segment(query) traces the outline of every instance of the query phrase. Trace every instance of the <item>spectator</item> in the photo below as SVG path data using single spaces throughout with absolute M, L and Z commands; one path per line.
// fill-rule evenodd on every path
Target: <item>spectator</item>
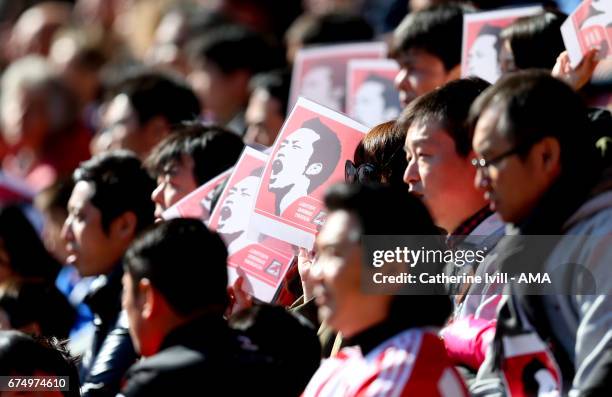
M 69 256 L 68 262 L 75 265 L 82 277 L 97 276 L 85 301 L 94 315 L 96 328 L 92 345 L 86 352 L 82 362 L 81 375 L 84 396 L 115 395 L 126 370 L 137 359 L 128 334 L 126 317 L 121 314 L 121 279 L 123 271 L 121 261 L 124 253 L 137 234 L 153 222 L 153 204 L 150 199 L 154 184 L 141 165 L 137 157 L 127 151 L 117 151 L 96 156 L 81 165 L 74 173 L 75 186 L 68 203 L 68 215 L 62 231 Z
M 144 160 L 154 146 L 169 134 L 174 126 L 186 121 L 191 121 L 198 117 L 200 110 L 200 104 L 194 92 L 180 78 L 170 75 L 145 69 L 128 73 L 111 90 L 102 115 L 100 135 L 108 134 L 109 149 L 127 149 L 133 151 L 140 159 Z
M 244 145 L 236 135 L 220 127 L 212 126 L 204 126 L 196 122 L 195 124 L 186 124 L 178 128 L 155 148 L 146 161 L 146 165 L 150 172 L 157 180 L 157 187 L 153 192 L 151 197 L 155 205 L 155 219 L 160 219 L 163 212 L 198 187 L 234 165 L 243 150 Z
M 331 396 L 341 389 L 344 396 L 367 395 L 373 393 L 395 393 L 399 395 L 430 395 L 438 393 L 442 381 L 457 395 L 467 395 L 467 390 L 447 358 L 441 340 L 427 328 L 443 325 L 453 307 L 447 295 L 433 295 L 435 289 L 428 289 L 425 295 L 391 295 L 390 289 L 385 293 L 365 293 L 361 281 L 371 277 L 375 269 L 362 259 L 367 256 L 363 236 L 380 234 L 435 235 L 437 230 L 423 205 L 406 191 L 385 187 L 372 187 L 365 185 L 340 185 L 326 194 L 325 202 L 330 213 L 316 241 L 319 257 L 310 272 L 314 281 L 314 292 L 320 318 L 345 337 L 350 347 L 343 348 L 336 357 L 324 361 L 307 386 L 303 396 Z M 437 265 L 430 262 L 428 270 L 435 274 Z
M 257 75 L 251 80 L 250 84 L 251 94 L 245 116 L 247 128 L 244 138 L 245 144 L 251 144 L 255 143 L 270 147 L 274 142 L 285 120 L 288 104 L 290 77 L 288 72 L 279 70 Z
M 408 14 L 394 31 L 390 55 L 399 63 L 400 71 L 395 79 L 395 83 L 400 93 L 400 100 L 404 107 L 415 98 L 460 77 L 463 16 L 469 9 L 457 4 L 444 4 Z
M 0 373 L 15 376 L 56 376 L 67 377 L 68 390 L 54 394 L 50 392 L 44 393 L 50 395 L 57 395 L 67 397 L 79 397 L 79 380 L 74 358 L 69 355 L 65 348 L 54 339 L 35 338 L 16 331 L 0 331 Z
M 226 26 L 212 30 L 202 38 L 195 41 L 191 46 L 191 63 L 192 71 L 189 77 L 190 82 L 202 101 L 205 116 L 215 123 L 227 128 L 240 136 L 244 135 L 246 128 L 244 114 L 250 94 L 249 87 L 249 81 L 256 74 L 281 66 L 271 47 L 262 37 L 239 26 Z

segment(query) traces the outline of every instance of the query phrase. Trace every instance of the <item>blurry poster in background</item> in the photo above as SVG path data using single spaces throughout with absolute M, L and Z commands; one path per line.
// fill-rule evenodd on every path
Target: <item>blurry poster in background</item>
M 263 169 L 268 156 L 250 147 L 246 147 L 236 165 L 211 215 L 208 225 L 211 230 L 215 230 L 226 243 L 228 251 L 228 274 L 230 286 L 239 275 L 245 278 L 243 286 L 246 292 L 260 300 L 267 302 L 272 302 L 277 294 L 288 270 L 293 261 L 294 256 L 291 245 L 263 236 L 253 239 L 247 235 L 247 229 L 252 212 Z
M 348 62 L 347 80 L 346 113 L 351 117 L 369 127 L 373 127 L 384 122 L 395 119 L 399 116 L 401 109 L 399 94 L 394 85 L 394 80 L 400 69 L 396 61 L 385 59 L 375 60 L 352 60 Z
M 229 177 L 232 171 L 232 167 L 199 187 L 195 190 L 164 211 L 161 216 L 165 220 L 176 218 L 197 218 L 206 221 L 209 219 L 213 197 L 218 190 Z
M 344 181 L 345 161 L 353 159 L 354 151 L 369 128 L 343 115 L 304 98 L 300 98 L 285 122 L 273 146 L 272 151 L 264 169 L 262 181 L 258 193 L 253 217 L 249 227 L 252 232 L 265 234 L 298 246 L 312 249 L 315 237 L 326 218 L 326 212 L 322 200 L 324 193 L 328 187 L 337 182 Z
M 502 49 L 502 42 L 500 36 L 501 30 L 509 26 L 518 18 L 537 14 L 543 10 L 540 6 L 533 6 L 474 13 L 464 15 L 461 72 L 461 77 L 476 76 L 494 84 L 501 75 L 500 62 L 500 53 Z
M 374 43 L 358 43 L 335 45 L 319 46 L 302 49 L 297 52 L 294 64 L 291 82 L 290 97 L 288 108 L 292 109 L 296 102 L 298 97 L 301 96 L 334 110 L 344 112 L 347 67 L 349 60 L 356 59 L 371 59 L 384 58 L 387 53 L 386 43 L 376 42 Z
M 570 58 L 571 65 L 574 67 L 578 65 L 586 53 L 593 48 L 598 48 L 600 51 L 599 56 L 601 59 L 608 58 L 612 58 L 612 0 L 584 0 L 562 25 L 561 30 L 564 42 Z

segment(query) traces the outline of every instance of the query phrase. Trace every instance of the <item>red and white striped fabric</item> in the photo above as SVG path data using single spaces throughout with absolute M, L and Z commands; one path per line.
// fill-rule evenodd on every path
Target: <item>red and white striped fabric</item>
M 337 356 L 324 361 L 307 386 L 302 397 L 354 396 L 365 397 L 375 396 L 386 397 L 415 396 L 469 396 L 466 387 L 447 357 L 443 343 L 433 331 L 421 329 L 410 329 L 390 338 L 364 357 L 359 347 L 344 347 Z

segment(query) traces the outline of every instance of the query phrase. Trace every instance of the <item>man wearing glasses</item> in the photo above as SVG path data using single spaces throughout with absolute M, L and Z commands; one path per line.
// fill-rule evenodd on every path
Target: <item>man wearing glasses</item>
M 484 189 L 491 205 L 509 225 L 509 235 L 496 246 L 500 253 L 499 268 L 511 271 L 519 265 L 531 272 L 543 272 L 558 280 L 569 280 L 568 284 L 555 283 L 553 295 L 535 294 L 532 284 L 511 283 L 501 301 L 495 337 L 498 342 L 487 354 L 486 365 L 481 366 L 474 388 L 483 392 L 486 384 L 490 389 L 484 394 L 501 390 L 526 390 L 534 385 L 534 379 L 526 377 L 528 363 L 537 362 L 555 378 L 557 395 L 608 395 L 603 390 L 610 378 L 609 352 L 612 347 L 612 309 L 610 271 L 612 260 L 612 193 L 609 173 L 605 176 L 594 142 L 592 129 L 580 97 L 567 86 L 544 72 L 524 71 L 503 78 L 476 101 L 471 110 L 474 128 L 473 147 L 478 158 L 473 162 L 478 168 L 476 184 Z M 556 236 L 553 244 L 542 247 L 542 239 L 536 235 Z M 536 393 L 551 392 L 549 383 L 545 388 L 541 385 Z M 493 370 L 492 362 L 499 363 L 503 371 Z

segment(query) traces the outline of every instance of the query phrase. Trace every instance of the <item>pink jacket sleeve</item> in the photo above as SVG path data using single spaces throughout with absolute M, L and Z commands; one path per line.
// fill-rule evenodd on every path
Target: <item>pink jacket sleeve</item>
M 452 362 L 456 365 L 465 365 L 477 371 L 485 357 L 487 348 L 492 341 L 495 333 L 496 320 L 476 319 L 472 315 L 458 319 L 452 322 L 443 328 L 441 332 L 447 353 Z

